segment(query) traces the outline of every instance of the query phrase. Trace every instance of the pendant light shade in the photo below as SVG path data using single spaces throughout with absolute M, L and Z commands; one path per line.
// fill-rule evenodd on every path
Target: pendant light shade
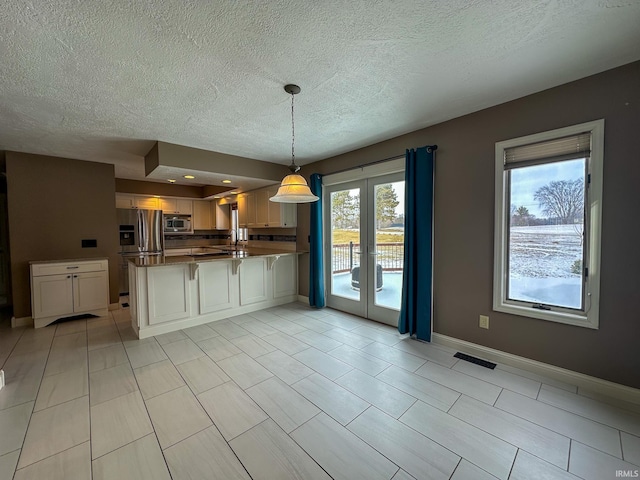
M 292 173 L 284 177 L 278 190 L 275 196 L 271 197 L 269 201 L 280 203 L 311 203 L 320 199 L 312 193 L 305 179 L 297 173 L 301 168 L 295 164 L 295 149 L 294 151 L 295 139 L 294 108 L 294 96 L 302 90 L 296 85 L 289 84 L 284 87 L 284 90 L 291 95 L 292 142 L 292 160 L 289 168 Z

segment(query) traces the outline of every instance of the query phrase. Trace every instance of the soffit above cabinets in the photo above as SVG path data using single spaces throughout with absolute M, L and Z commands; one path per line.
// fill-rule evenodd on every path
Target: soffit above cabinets
M 367 2 L 281 0 L 277 2 L 195 1 L 126 2 L 119 0 L 92 2 L 26 2 L 11 0 L 4 2 L 0 25 L 3 63 L 0 72 L 0 149 L 111 163 L 116 165 L 116 177 L 142 180 L 145 176 L 144 157 L 156 140 L 284 165 L 291 161 L 290 97 L 281 88 L 292 81 L 303 89 L 296 99 L 296 162 L 303 165 L 372 144 L 640 59 L 640 2 L 608 0 L 554 1 L 410 0 Z

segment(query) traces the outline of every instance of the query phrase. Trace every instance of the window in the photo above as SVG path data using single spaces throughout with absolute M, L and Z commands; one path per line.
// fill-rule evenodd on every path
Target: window
M 598 329 L 600 258 L 600 241 L 602 198 L 602 178 L 604 119 L 592 122 L 496 143 L 495 259 L 494 272 L 494 310 L 523 316 Z

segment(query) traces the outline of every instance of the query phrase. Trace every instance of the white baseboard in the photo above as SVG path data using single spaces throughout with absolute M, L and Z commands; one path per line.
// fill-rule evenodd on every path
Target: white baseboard
M 11 326 L 12 328 L 23 327 L 30 327 L 34 325 L 34 322 L 32 317 L 19 317 L 21 318 L 12 317 L 11 322 Z
M 469 342 L 433 332 L 431 342 L 453 348 L 467 354 L 491 361 L 527 370 L 531 372 L 576 386 L 582 389 L 627 401 L 636 404 L 640 404 L 640 389 L 630 387 L 555 366 Z
M 308 296 L 298 295 L 298 302 L 309 304 L 309 298 Z
M 3 370 L 0 370 L 0 390 L 4 387 L 5 383 L 5 374 Z

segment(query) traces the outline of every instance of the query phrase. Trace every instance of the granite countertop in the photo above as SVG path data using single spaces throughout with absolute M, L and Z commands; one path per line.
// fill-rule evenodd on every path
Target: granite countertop
M 306 251 L 297 251 L 249 247 L 241 250 L 227 252 L 221 255 L 181 256 L 171 256 L 167 257 L 163 256 L 135 257 L 128 258 L 129 262 L 138 267 L 144 267 L 183 264 L 200 263 L 214 261 L 236 259 L 241 259 L 287 255 L 297 255 L 307 253 Z

